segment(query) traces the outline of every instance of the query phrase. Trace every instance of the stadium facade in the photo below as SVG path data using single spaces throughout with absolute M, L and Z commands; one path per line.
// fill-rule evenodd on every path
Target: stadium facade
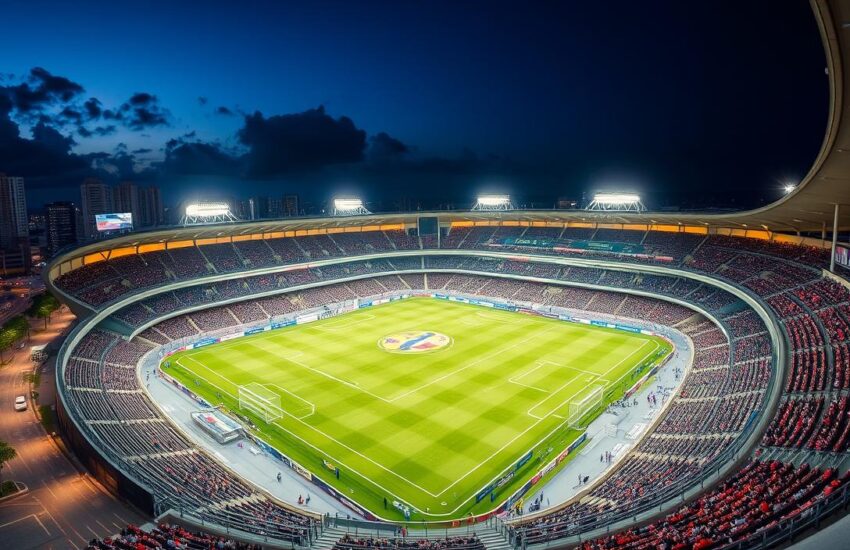
M 308 545 L 327 527 L 322 518 L 273 498 L 191 444 L 151 402 L 135 374 L 136 365 L 159 349 L 280 320 L 346 300 L 360 303 L 397 292 L 436 293 L 499 300 L 517 307 L 547 306 L 610 316 L 651 316 L 688 334 L 698 349 L 681 394 L 620 466 L 575 498 L 534 515 L 497 522 L 499 531 L 510 545 L 567 545 L 597 539 L 599 544 L 650 544 L 661 539 L 659 521 L 665 521 L 667 540 L 731 541 L 742 548 L 776 544 L 844 507 L 850 495 L 845 486 L 850 435 L 850 306 L 847 273 L 832 263 L 837 234 L 850 228 L 850 166 L 845 148 L 850 141 L 843 60 L 850 52 L 844 25 L 850 1 L 812 1 L 824 42 L 831 90 L 829 120 L 823 146 L 807 177 L 783 199 L 758 210 L 723 214 L 506 210 L 418 212 L 287 219 L 161 229 L 93 243 L 58 256 L 44 273 L 48 287 L 82 318 L 61 349 L 57 365 L 58 409 L 62 427 L 76 453 L 103 484 L 153 516 L 170 510 L 190 522 L 241 534 L 248 541 L 261 529 L 264 539 Z M 749 493 L 744 524 L 731 524 L 718 506 L 707 518 L 696 511 L 704 498 L 723 501 L 731 489 L 725 484 L 770 487 L 772 493 Z M 214 480 L 227 479 L 228 490 L 215 493 L 185 483 L 187 473 L 200 471 Z M 693 534 L 692 522 L 712 523 L 711 533 Z M 136 435 L 140 425 L 158 441 L 153 447 Z

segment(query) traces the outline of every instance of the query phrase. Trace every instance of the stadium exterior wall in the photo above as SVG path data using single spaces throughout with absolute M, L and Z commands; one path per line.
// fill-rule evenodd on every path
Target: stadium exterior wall
M 151 516 L 155 515 L 155 500 L 151 490 L 104 454 L 103 450 L 98 448 L 78 424 L 79 420 L 69 409 L 66 401 L 64 384 L 60 385 L 60 380 L 64 383 L 64 363 L 57 363 L 63 366 L 56 369 L 57 381 L 56 410 L 60 428 L 67 444 L 96 480 L 110 491 L 125 499 L 141 511 Z M 66 339 L 59 351 L 59 358 L 65 357 L 69 349 L 68 342 L 75 341 L 91 329 L 81 322 Z

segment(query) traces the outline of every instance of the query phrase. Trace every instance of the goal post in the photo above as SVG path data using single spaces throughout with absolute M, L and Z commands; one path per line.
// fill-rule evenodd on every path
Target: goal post
M 281 396 L 275 392 L 258 383 L 249 383 L 249 384 L 238 386 L 238 398 L 240 410 L 248 410 L 260 418 L 267 423 L 271 422 L 283 416 L 284 412 L 281 406 Z
M 577 427 L 581 425 L 582 421 L 587 415 L 596 410 L 603 404 L 604 392 L 604 386 L 597 385 L 590 388 L 569 401 L 568 419 L 567 424 L 571 427 Z

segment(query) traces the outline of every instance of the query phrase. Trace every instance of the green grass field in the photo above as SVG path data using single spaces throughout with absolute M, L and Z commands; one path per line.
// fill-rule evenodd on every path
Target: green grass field
M 172 355 L 165 371 L 208 400 L 238 411 L 238 386 L 257 383 L 279 395 L 285 415 L 267 424 L 248 412 L 262 438 L 361 505 L 386 519 L 401 519 L 402 515 L 391 507 L 384 511 L 383 499 L 403 501 L 416 510 L 412 519 L 447 520 L 494 508 L 582 433 L 578 427 L 569 427 L 570 402 L 584 397 L 596 386 L 605 386 L 605 403 L 620 398 L 641 374 L 672 350 L 664 339 L 429 298 L 412 298 L 360 310 L 329 319 L 254 335 Z M 495 503 L 489 497 L 476 504 L 475 495 L 511 467 L 530 450 L 535 451 L 531 461 L 495 492 Z M 323 459 L 340 468 L 340 480 L 322 464 Z M 440 333 L 430 338 L 414 333 L 422 331 Z

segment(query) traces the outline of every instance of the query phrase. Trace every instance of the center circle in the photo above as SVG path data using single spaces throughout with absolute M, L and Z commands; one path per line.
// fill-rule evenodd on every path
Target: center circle
M 441 333 L 430 331 L 402 331 L 404 332 L 393 333 L 379 339 L 378 346 L 385 351 L 395 353 L 423 353 L 437 351 L 448 347 L 452 342 L 451 338 Z

